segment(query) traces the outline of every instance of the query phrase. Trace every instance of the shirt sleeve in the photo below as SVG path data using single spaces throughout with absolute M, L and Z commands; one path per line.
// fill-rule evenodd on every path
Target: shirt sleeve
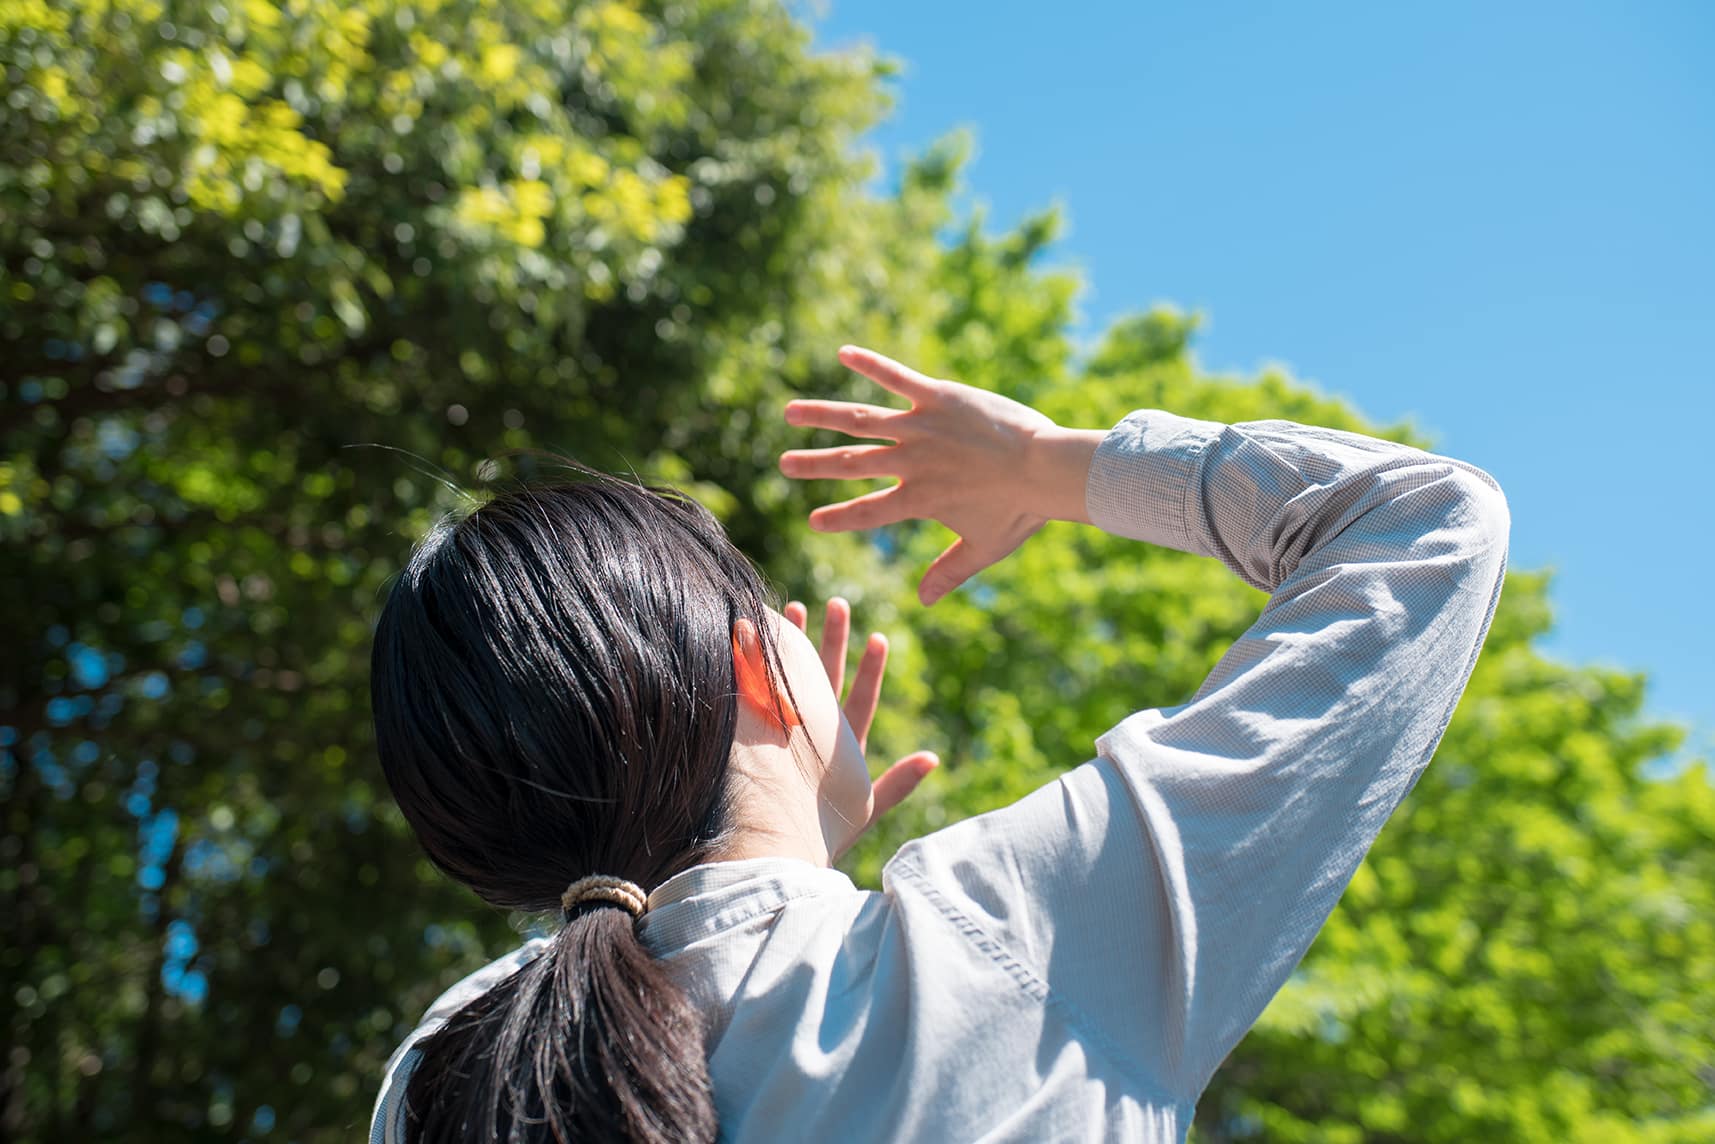
M 1505 572 L 1509 511 L 1496 481 L 1471 464 L 1362 435 L 1274 420 L 1228 425 L 1148 409 L 1129 415 L 1104 437 L 1087 476 L 1087 507 L 1094 523 L 1111 533 L 1212 557 L 1272 598 L 1186 704 L 1136 712 L 1096 739 L 1097 758 L 1011 806 L 955 825 L 902 847 L 885 874 L 890 891 L 927 895 L 967 939 L 984 945 L 1002 968 L 1057 1008 L 1093 1048 L 1132 1066 L 1165 1096 L 1192 1101 L 1300 961 L 1384 823 L 1425 769 L 1464 688 L 1495 611 Z

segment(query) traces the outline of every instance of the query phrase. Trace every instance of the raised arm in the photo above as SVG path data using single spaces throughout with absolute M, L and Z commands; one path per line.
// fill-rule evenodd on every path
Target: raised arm
M 1120 767 L 1151 845 L 1171 1008 L 1165 1015 L 1179 1053 L 1177 1075 L 1198 1091 L 1300 961 L 1386 820 L 1426 768 L 1475 664 L 1498 601 L 1505 573 L 1509 512 L 1496 482 L 1473 465 L 1360 435 L 1273 420 L 1227 425 L 1142 410 L 1125 418 L 1102 442 L 1089 472 L 1088 498 L 1093 521 L 1118 534 L 1214 557 L 1272 597 L 1253 626 L 1230 648 L 1187 704 L 1135 713 L 1096 740 L 1100 754 Z
M 1494 613 L 1506 565 L 1508 509 L 1495 481 L 1470 464 L 1360 435 L 1272 420 L 1228 425 L 1143 409 L 1098 438 L 1065 437 L 1039 425 L 1029 434 L 1057 445 L 1067 466 L 1085 454 L 1085 517 L 1112 533 L 1214 557 L 1272 598 L 1186 704 L 1137 712 L 1096 739 L 1099 758 L 1008 808 L 960 823 L 903 847 L 888 871 L 900 893 L 918 888 L 958 902 L 971 930 L 1010 949 L 1097 1044 L 1190 1101 L 1301 959 L 1383 824 L 1426 767 L 1468 679 Z M 1018 491 L 1010 480 L 967 495 L 1009 499 Z

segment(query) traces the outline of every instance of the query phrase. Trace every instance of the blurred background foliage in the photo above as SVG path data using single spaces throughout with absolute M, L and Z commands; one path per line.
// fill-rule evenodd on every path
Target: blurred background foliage
M 386 1056 L 441 987 L 517 942 L 530 919 L 497 915 L 429 871 L 392 807 L 373 759 L 366 701 L 369 626 L 414 537 L 492 482 L 532 473 L 534 447 L 688 486 L 793 597 L 849 596 L 862 626 L 891 632 L 897 653 L 875 738 L 878 759 L 929 746 L 948 763 L 849 863 L 865 883 L 904 837 L 1011 800 L 1091 754 L 1093 737 L 1134 708 L 1182 701 L 1263 601 L 1214 563 L 1057 525 L 933 611 L 914 605 L 916 575 L 947 537 L 937 526 L 898 526 L 876 540 L 809 533 L 803 516 L 837 490 L 783 481 L 773 458 L 795 444 L 778 411 L 793 394 L 873 397 L 832 363 L 845 340 L 1036 403 L 1064 423 L 1100 428 L 1142 405 L 1227 421 L 1284 416 L 1431 444 L 1404 426 L 1381 428 L 1282 375 L 1208 377 L 1190 353 L 1199 319 L 1165 307 L 1118 322 L 1088 355 L 1068 339 L 1076 279 L 1040 266 L 1059 222 L 1051 211 L 999 236 L 954 206 L 964 148 L 955 138 L 917 157 L 886 191 L 859 137 L 886 109 L 886 61 L 863 53 L 815 54 L 798 13 L 771 0 L 352 0 L 0 0 L 0 522 L 5 656 L 0 661 L 0 926 L 4 926 L 0 1134 L 9 1139 L 347 1139 L 362 1132 Z M 1549 662 L 1534 647 L 1552 623 L 1546 575 L 1517 572 L 1438 760 L 1387 830 L 1299 972 L 1217 1076 L 1199 1109 L 1199 1141 L 1708 1140 L 1715 1132 L 1715 799 L 1701 763 L 1664 778 L 1652 770 L 1683 735 L 1642 717 L 1643 676 Z

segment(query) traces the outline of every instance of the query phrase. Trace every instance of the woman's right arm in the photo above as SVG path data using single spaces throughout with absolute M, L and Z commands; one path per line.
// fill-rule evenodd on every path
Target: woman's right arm
M 1063 432 L 1017 404 L 855 351 L 841 353 L 846 363 L 914 401 L 914 410 L 864 413 L 864 434 L 898 441 L 890 450 L 814 460 L 825 476 L 900 475 L 900 486 L 817 512 L 834 527 L 867 527 L 904 516 L 933 516 L 958 532 L 962 542 L 939 560 L 951 582 L 1003 557 L 1049 516 L 1084 519 L 1115 534 L 1213 557 L 1272 597 L 1187 703 L 1137 712 L 1097 739 L 1098 758 L 1012 806 L 962 822 L 904 846 L 888 868 L 894 883 L 923 886 L 960 911 L 959 930 L 1008 949 L 1092 1038 L 1190 1100 L 1295 968 L 1382 826 L 1428 764 L 1472 669 L 1494 613 L 1506 565 L 1508 508 L 1496 483 L 1473 465 L 1371 437 L 1274 420 L 1227 425 L 1156 410 L 1135 411 L 1107 433 Z M 832 403 L 809 403 L 817 425 Z M 926 579 L 926 599 L 947 589 Z

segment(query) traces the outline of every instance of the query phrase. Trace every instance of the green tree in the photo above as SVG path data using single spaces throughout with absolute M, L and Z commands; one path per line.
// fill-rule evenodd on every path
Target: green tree
M 766 415 L 800 384 L 827 385 L 835 336 L 910 326 L 884 307 L 908 305 L 911 263 L 933 263 L 928 184 L 884 200 L 859 191 L 870 169 L 850 143 L 879 110 L 872 59 L 809 54 L 807 33 L 774 3 L 559 3 L 166 4 L 145 0 L 65 6 L 9 0 L 0 4 L 0 55 L 11 79 L 0 113 L 0 232 L 5 448 L 0 474 L 8 651 L 0 670 L 6 756 L 1 917 L 5 917 L 5 1123 L 20 1137 L 346 1136 L 364 1116 L 388 1049 L 447 977 L 515 934 L 426 869 L 378 783 L 364 698 L 369 624 L 411 538 L 487 476 L 485 457 L 539 445 L 666 478 L 693 479 L 748 546 L 785 564 L 805 502 L 773 470 L 786 428 Z
M 809 533 L 802 516 L 835 490 L 785 482 L 773 458 L 804 438 L 779 422 L 787 397 L 860 392 L 832 363 L 836 345 L 854 340 L 1039 404 L 1061 421 L 1098 427 L 1143 404 L 1228 420 L 1275 416 L 1367 429 L 1355 413 L 1278 375 L 1209 378 L 1190 354 L 1197 321 L 1164 308 L 1121 322 L 1082 364 L 1067 339 L 1076 281 L 1040 267 L 1058 226 L 1051 212 L 997 237 L 950 206 L 964 152 L 958 138 L 928 151 L 884 194 L 854 142 L 885 108 L 881 60 L 810 52 L 808 32 L 774 0 L 293 1 L 0 1 L 0 426 L 0 608 L 10 652 L 0 663 L 1 1132 L 12 1138 L 345 1138 L 364 1121 L 385 1056 L 440 987 L 515 942 L 528 919 L 496 916 L 428 870 L 379 782 L 364 699 L 369 625 L 410 541 L 440 514 L 536 463 L 500 453 L 541 447 L 688 485 L 793 595 L 851 597 L 861 623 L 896 635 L 878 755 L 934 746 L 949 763 L 850 863 L 867 880 L 901 837 L 1006 802 L 1088 756 L 1094 737 L 1130 709 L 1182 700 L 1262 602 L 1214 563 L 1056 525 L 933 611 L 914 604 L 915 574 L 946 537 L 936 526 L 897 526 L 879 540 Z M 1197 1130 L 1209 1139 L 1700 1139 L 1710 1132 L 1711 858 L 1715 808 L 1700 768 L 1663 783 L 1643 773 L 1678 737 L 1640 717 L 1642 679 L 1549 663 L 1532 646 L 1549 625 L 1544 577 L 1517 575 L 1448 741 L 1296 977 L 1215 1079 Z

